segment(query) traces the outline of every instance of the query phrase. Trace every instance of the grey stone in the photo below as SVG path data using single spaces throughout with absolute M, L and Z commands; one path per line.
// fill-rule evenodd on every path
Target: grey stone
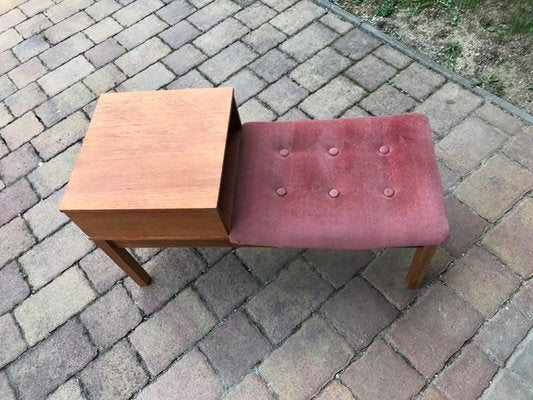
M 242 104 L 251 97 L 258 93 L 267 85 L 263 80 L 254 75 L 251 71 L 247 69 L 243 69 L 226 81 L 219 86 L 226 86 L 234 88 L 235 92 L 235 99 L 238 105 Z
M 110 17 L 108 17 L 86 29 L 84 32 L 92 41 L 96 43 L 100 43 L 112 36 L 122 31 L 123 27 Z M 139 32 L 141 37 L 141 32 Z
M 94 67 L 82 56 L 78 56 L 60 67 L 40 78 L 37 82 L 49 96 L 53 96 L 60 92 L 74 83 L 82 79 L 94 70 Z
M 123 55 L 114 62 L 127 76 L 131 77 L 163 57 L 171 51 L 169 47 L 162 42 L 159 38 L 152 38 L 134 49 Z
M 80 12 L 56 24 L 45 30 L 44 34 L 47 40 L 52 44 L 58 43 L 76 33 L 83 30 L 93 24 L 95 22 L 84 12 Z
M 47 97 L 35 82 L 32 83 L 16 92 L 4 100 L 4 102 L 9 108 L 15 117 L 18 117 L 24 114 L 31 109 L 45 101 Z
M 0 224 L 4 224 L 23 212 L 38 201 L 37 197 L 25 179 L 21 179 L 12 185 L 0 191 Z M 1 162 L 0 166 L 2 166 Z
M 184 0 L 174 0 L 164 7 L 160 9 L 155 14 L 169 24 L 173 25 L 185 18 L 194 12 L 196 8 Z
M 204 7 L 187 18 L 189 21 L 202 31 L 205 31 L 211 28 L 219 22 L 225 19 L 230 15 L 238 11 L 240 7 L 231 1 L 229 0 L 216 0 Z
M 10 184 L 31 171 L 36 167 L 40 161 L 32 146 L 30 144 L 26 144 L 11 152 L 5 157 L 0 160 L 0 174 L 5 184 Z M 24 198 L 14 199 L 16 203 L 7 205 L 0 213 L 0 223 L 8 222 L 6 218 L 9 211 L 18 209 L 15 214 L 23 210 L 25 208 L 20 206 L 23 204 L 28 205 L 34 201 L 24 201 Z M 5 198 L 12 197 L 6 192 L 0 195 L 0 198 Z M 16 188 L 9 188 L 5 190 L 15 194 Z M 34 196 L 28 194 L 25 198 L 28 200 Z M 16 121 L 22 121 L 26 122 L 29 119 L 20 119 Z M 29 194 L 29 190 L 25 190 L 24 193 Z
M 276 15 L 276 12 L 261 2 L 257 1 L 251 4 L 247 7 L 235 14 L 235 17 L 252 29 L 256 29 Z
M 374 90 L 386 82 L 396 73 L 396 69 L 386 64 L 372 55 L 368 55 L 352 67 L 346 71 L 346 75 L 368 90 Z
M 2 345 L 0 348 L 0 368 L 3 368 L 12 361 L 16 359 L 19 355 L 25 351 L 27 347 L 11 314 L 8 313 L 0 317 L 0 341 Z
M 287 53 L 298 61 L 302 62 L 303 61 L 335 40 L 338 36 L 338 34 L 324 25 L 318 22 L 315 22 L 302 30 L 290 38 L 280 45 L 280 49 Z M 274 24 L 275 19 L 270 22 Z
M 125 273 L 104 253 L 98 249 L 85 256 L 79 263 L 80 266 L 84 271 L 98 293 L 103 293 L 113 286 L 115 282 L 125 276 Z
M 24 223 L 24 221 L 19 217 L 17 217 L 8 223 L 0 227 L 0 237 L 4 237 L 9 238 L 9 242 L 4 240 L 0 241 L 0 267 L 8 261 L 16 257 L 33 245 L 35 240 Z
M 242 41 L 254 49 L 257 53 L 262 54 L 276 46 L 280 43 L 284 41 L 287 36 L 273 27 L 268 23 L 261 26 L 243 37 Z
M 274 26 L 287 34 L 292 35 L 294 34 L 302 28 L 325 13 L 324 9 L 307 0 L 299 1 L 299 2 L 274 18 L 269 22 Z
M 211 56 L 217 53 L 222 49 L 234 42 L 248 32 L 248 28 L 236 19 L 232 18 L 228 18 L 194 40 L 193 44 L 209 56 Z
M 96 68 L 103 66 L 109 62 L 114 60 L 126 52 L 126 50 L 121 46 L 118 43 L 114 38 L 110 38 L 96 46 L 87 51 L 85 55 L 91 62 Z
M 198 69 L 217 85 L 226 79 L 232 74 L 251 62 L 256 58 L 256 54 L 240 42 L 237 42 L 228 47 L 213 57 L 204 62 Z
M 177 49 L 199 36 L 202 33 L 186 20 L 184 20 L 166 30 L 159 35 L 163 40 L 166 43 L 174 49 Z
M 12 48 L 13 53 L 18 57 L 21 62 L 24 62 L 48 49 L 50 46 L 41 36 L 35 35 L 25 40 Z
M 158 0 L 136 0 L 125 7 L 121 8 L 113 14 L 113 18 L 117 20 L 121 25 L 125 26 L 129 26 L 140 20 L 150 14 L 162 7 L 165 4 Z
M 149 16 L 116 35 L 115 39 L 123 46 L 127 49 L 132 49 L 163 30 L 169 26 L 166 23 L 162 21 L 154 15 L 149 15 Z
M 30 288 L 22 276 L 17 263 L 14 261 L 0 269 L 0 315 L 7 313 L 15 306 L 29 296 L 30 292 Z
M 90 88 L 93 93 L 98 94 L 104 93 L 109 91 L 124 81 L 126 77 L 115 65 L 110 63 L 98 70 L 92 74 L 85 78 L 83 82 Z M 82 133 L 85 134 L 85 128 Z
M 191 44 L 186 44 L 179 49 L 171 53 L 161 61 L 177 75 L 179 76 L 183 75 L 196 66 L 202 62 L 207 58 L 201 51 L 197 49 Z
M 296 62 L 277 49 L 272 49 L 264 55 L 248 66 L 258 75 L 270 83 L 274 82 L 294 68 L 297 64 Z
M 275 111 L 279 114 L 283 114 L 302 100 L 307 97 L 308 91 L 286 77 L 283 77 L 270 86 L 258 95 L 258 98 L 266 103 Z
M 30 227 L 34 235 L 40 240 L 47 236 L 69 220 L 67 216 L 59 211 L 59 205 L 64 193 L 62 190 L 56 192 L 47 198 L 34 205 L 34 206 L 24 213 L 24 218 Z
M 359 103 L 363 108 L 375 115 L 401 114 L 409 110 L 415 106 L 416 102 L 411 98 L 389 85 L 385 84 L 365 98 Z
M 172 81 L 175 77 L 164 65 L 159 62 L 152 65 L 136 75 L 122 83 L 121 85 L 117 87 L 117 91 L 131 91 L 154 90 L 158 89 Z
M 355 28 L 338 39 L 333 45 L 333 46 L 343 54 L 355 60 L 359 60 L 376 48 L 381 44 L 379 40 L 356 28 Z
M 47 72 L 47 69 L 37 57 L 35 57 L 20 65 L 9 72 L 8 75 L 18 88 L 22 88 L 31 82 L 36 80 L 42 76 Z
M 48 68 L 53 69 L 61 65 L 67 61 L 89 49 L 94 45 L 84 34 L 80 32 L 64 41 L 45 51 L 38 56 Z

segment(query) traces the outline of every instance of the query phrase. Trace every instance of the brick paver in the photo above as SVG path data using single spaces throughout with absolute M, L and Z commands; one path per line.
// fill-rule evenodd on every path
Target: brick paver
M 416 398 L 422 400 L 490 399 L 532 399 L 533 251 L 531 242 L 533 221 L 533 128 L 520 120 L 376 37 L 308 0 L 0 0 L 0 344 L 0 399 L 104 399 L 271 400 L 276 399 L 359 400 Z M 413 249 L 358 251 L 253 248 L 137 249 L 133 252 L 154 279 L 152 285 L 141 289 L 100 251 L 57 209 L 99 95 L 105 92 L 215 86 L 234 86 L 242 120 L 295 120 L 379 115 L 418 111 L 428 115 L 434 136 L 451 228 L 451 239 L 439 249 L 420 291 L 408 291 L 403 283 Z

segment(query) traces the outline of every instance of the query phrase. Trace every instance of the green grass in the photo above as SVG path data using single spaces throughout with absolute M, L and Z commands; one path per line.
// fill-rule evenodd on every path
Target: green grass
M 522 8 L 516 13 L 511 17 L 509 24 L 509 29 L 512 34 L 529 33 L 533 34 L 533 7 L 530 8 L 532 9 Z
M 458 58 L 461 54 L 462 52 L 462 47 L 461 45 L 458 41 L 455 41 L 447 43 L 446 47 L 444 51 L 444 56 L 448 64 L 449 65 L 453 67 L 455 66 Z
M 376 15 L 382 17 L 388 17 L 393 14 L 395 7 L 396 9 L 396 0 L 383 0 L 378 6 L 378 8 L 376 12 Z

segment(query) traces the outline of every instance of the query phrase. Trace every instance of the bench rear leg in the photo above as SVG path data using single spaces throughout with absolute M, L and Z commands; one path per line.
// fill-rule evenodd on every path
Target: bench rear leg
M 149 275 L 139 264 L 127 250 L 118 246 L 111 241 L 94 241 L 100 248 L 103 251 L 129 276 L 140 286 L 146 286 L 150 284 L 151 280 Z
M 406 283 L 408 289 L 417 289 L 420 287 L 428 267 L 436 251 L 438 246 L 422 246 L 417 248 L 412 260 L 411 265 L 406 277 Z

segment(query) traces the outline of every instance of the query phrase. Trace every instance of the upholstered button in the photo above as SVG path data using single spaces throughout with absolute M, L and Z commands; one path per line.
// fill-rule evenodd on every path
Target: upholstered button
M 339 149 L 334 147 L 333 147 L 328 150 L 329 155 L 334 156 L 335 156 L 339 153 Z
M 379 150 L 380 153 L 383 154 L 387 154 L 391 151 L 390 150 L 388 146 L 381 146 Z
M 390 188 L 386 188 L 383 192 L 384 195 L 388 197 L 392 197 L 395 193 L 395 191 L 394 190 Z
M 287 157 L 289 155 L 289 151 L 286 149 L 281 149 L 279 152 L 279 154 L 283 157 Z
M 340 192 L 336 189 L 331 189 L 329 192 L 329 196 L 333 198 L 335 198 L 339 196 Z
M 281 197 L 285 196 L 287 194 L 287 190 L 283 187 L 279 187 L 276 191 L 276 194 Z

